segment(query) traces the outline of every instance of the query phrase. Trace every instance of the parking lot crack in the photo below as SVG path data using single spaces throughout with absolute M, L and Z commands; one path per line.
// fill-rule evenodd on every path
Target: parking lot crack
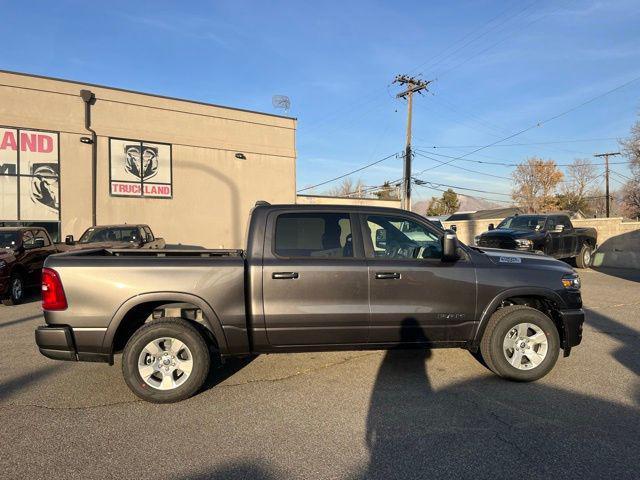
M 128 404 L 142 403 L 142 400 L 131 400 L 129 401 L 115 402 L 91 405 L 70 407 L 54 407 L 46 405 L 36 404 L 10 403 L 4 405 L 0 405 L 0 410 L 15 408 L 27 408 L 42 409 L 52 411 L 78 411 L 109 407 L 113 406 L 130 405 Z
M 255 383 L 275 383 L 291 379 L 296 377 L 313 373 L 329 368 L 346 364 L 359 359 L 372 356 L 377 354 L 377 352 L 367 353 L 368 354 L 359 355 L 344 359 L 340 361 L 328 363 L 322 365 L 318 367 L 310 368 L 298 371 L 294 373 L 275 378 L 247 380 L 243 382 L 220 384 L 215 388 L 228 387 L 233 387 L 242 386 Z

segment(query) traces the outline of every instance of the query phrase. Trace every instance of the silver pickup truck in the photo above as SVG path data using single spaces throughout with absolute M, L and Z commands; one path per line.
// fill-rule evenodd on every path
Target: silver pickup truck
M 123 353 L 122 364 L 125 381 L 137 396 L 152 402 L 172 402 L 187 398 L 202 388 L 210 368 L 225 357 L 264 353 L 350 349 L 384 349 L 402 347 L 459 347 L 467 349 L 495 373 L 507 379 L 532 382 L 552 370 L 561 349 L 568 355 L 572 347 L 580 344 L 584 317 L 578 276 L 570 266 L 541 254 L 469 247 L 458 242 L 453 232 L 439 229 L 423 217 L 403 210 L 359 206 L 271 205 L 261 202 L 252 210 L 246 250 L 89 250 L 50 255 L 44 267 L 42 291 L 46 325 L 36 329 L 36 342 L 42 354 L 54 359 L 113 363 L 114 354 Z M 402 232 L 421 232 L 411 238 Z

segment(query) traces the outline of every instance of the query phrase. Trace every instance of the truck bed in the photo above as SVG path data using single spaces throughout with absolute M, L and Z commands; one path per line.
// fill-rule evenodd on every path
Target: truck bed
M 245 273 L 245 258 L 242 250 L 152 250 L 130 249 L 94 249 L 66 252 L 48 257 L 44 267 L 54 269 L 60 276 L 69 307 L 63 311 L 45 311 L 45 321 L 51 325 L 68 323 L 72 318 L 75 337 L 79 350 L 83 343 L 83 336 L 103 335 L 106 343 L 116 333 L 110 330 L 119 324 L 120 317 L 129 310 L 132 303 L 139 303 L 142 297 L 150 312 L 163 303 L 163 298 L 171 297 L 175 302 L 190 303 L 206 317 L 220 325 L 225 333 L 243 339 L 238 346 L 247 348 L 244 281 Z

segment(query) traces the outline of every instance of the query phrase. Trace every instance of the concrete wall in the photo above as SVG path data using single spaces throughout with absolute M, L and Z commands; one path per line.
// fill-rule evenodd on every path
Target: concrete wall
M 400 200 L 385 200 L 366 198 L 352 198 L 312 195 L 298 195 L 296 198 L 296 203 L 301 204 L 312 204 L 335 205 L 361 205 L 381 207 L 400 208 L 401 204 Z
M 80 143 L 80 137 L 90 135 L 84 128 L 84 104 L 79 95 L 80 89 L 90 89 L 97 97 L 92 113 L 93 126 L 98 135 L 97 224 L 142 222 L 150 224 L 156 234 L 171 243 L 199 244 L 211 247 L 235 248 L 243 245 L 247 214 L 259 198 L 274 203 L 295 203 L 295 119 L 137 93 L 44 78 L 0 72 L 0 125 L 60 132 L 61 233 L 79 235 L 91 224 L 91 145 Z M 172 144 L 173 199 L 110 197 L 108 148 L 109 136 Z M 246 161 L 234 158 L 238 151 L 246 156 Z

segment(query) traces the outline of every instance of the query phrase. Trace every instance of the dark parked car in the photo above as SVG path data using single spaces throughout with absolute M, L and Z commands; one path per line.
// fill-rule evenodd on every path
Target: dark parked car
M 260 203 L 251 213 L 246 250 L 150 251 L 129 249 L 77 251 L 48 257 L 43 274 L 43 308 L 47 325 L 36 329 L 36 342 L 42 354 L 53 359 L 113 362 L 114 354 L 123 352 L 123 376 L 134 393 L 147 401 L 170 402 L 186 398 L 202 388 L 211 364 L 224 357 L 263 353 L 357 349 L 386 349 L 402 347 L 460 347 L 470 350 L 494 372 L 507 379 L 532 382 L 552 370 L 562 348 L 567 356 L 572 347 L 580 344 L 584 317 L 578 276 L 570 266 L 553 258 L 532 253 L 472 248 L 458 243 L 454 232 L 440 230 L 420 215 L 396 209 L 359 206 L 271 205 Z
M 67 235 L 65 239 L 65 244 L 72 249 L 103 248 L 138 248 L 159 249 L 165 247 L 164 239 L 160 238 L 156 238 L 148 225 L 140 224 L 124 224 L 120 225 L 108 225 L 91 227 L 86 230 L 76 243 L 72 235 Z
M 0 229 L 0 297 L 3 304 L 8 305 L 18 304 L 23 301 L 26 287 L 40 285 L 41 279 L 41 271 L 45 260 L 50 254 L 60 252 L 59 248 L 53 243 L 47 231 L 43 228 L 31 227 L 5 227 Z
M 558 259 L 575 258 L 577 266 L 581 268 L 588 268 L 591 263 L 592 254 L 597 245 L 597 231 L 593 228 L 575 228 L 567 214 L 533 214 L 531 215 L 518 215 L 506 218 L 495 228 L 490 224 L 487 232 L 475 237 L 475 244 L 481 247 L 540 252 Z

